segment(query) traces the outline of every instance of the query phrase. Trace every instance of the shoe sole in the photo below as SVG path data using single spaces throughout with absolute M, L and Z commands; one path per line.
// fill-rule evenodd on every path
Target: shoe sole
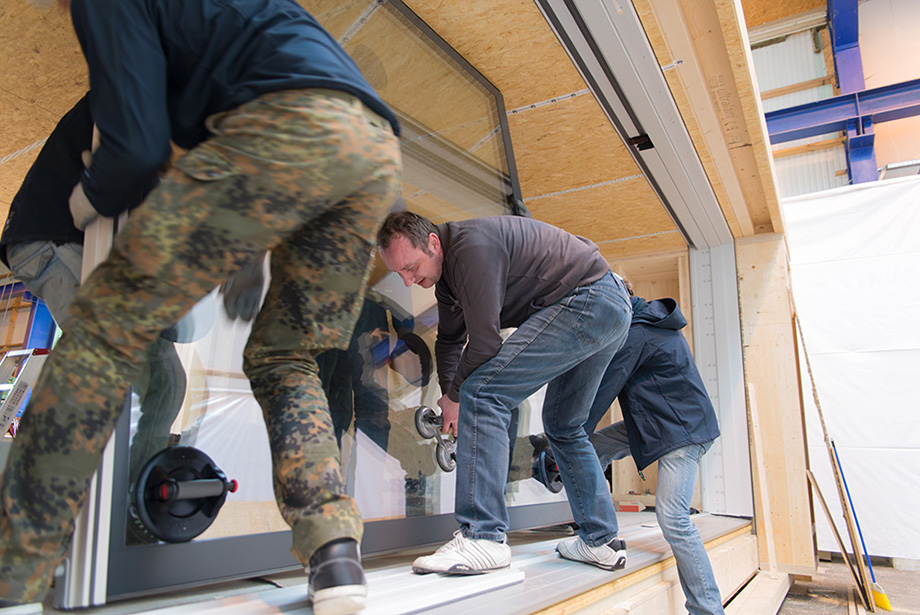
M 627 558 L 625 554 L 617 556 L 616 561 L 612 564 L 608 564 L 604 563 L 572 558 L 567 557 L 557 550 L 557 552 L 561 558 L 571 561 L 593 565 L 594 566 L 609 571 L 614 571 L 624 569 L 626 566 L 626 562 Z
M 316 591 L 312 597 L 314 615 L 349 615 L 364 609 L 366 605 L 366 585 L 346 585 L 333 587 Z
M 468 567 L 458 566 L 454 566 L 447 570 L 439 569 L 433 569 L 415 566 L 413 565 L 412 570 L 414 573 L 422 575 L 436 573 L 448 575 L 455 575 L 470 576 L 477 575 L 508 568 L 511 564 L 485 569 L 473 569 Z

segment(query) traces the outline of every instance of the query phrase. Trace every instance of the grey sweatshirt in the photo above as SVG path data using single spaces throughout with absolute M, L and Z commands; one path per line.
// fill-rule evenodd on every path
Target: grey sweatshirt
M 561 300 L 576 288 L 598 280 L 611 270 L 596 245 L 588 240 L 542 222 L 518 216 L 496 216 L 444 223 L 436 226 L 444 254 L 442 275 L 435 288 L 439 314 L 436 352 L 439 381 L 442 392 L 454 401 L 459 401 L 459 386 L 474 370 L 497 354 L 502 344 L 500 329 L 519 326 L 536 312 Z

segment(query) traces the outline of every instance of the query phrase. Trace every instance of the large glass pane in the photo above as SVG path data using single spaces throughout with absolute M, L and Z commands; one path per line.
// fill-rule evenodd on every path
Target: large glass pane
M 398 3 L 364 2 L 302 2 L 335 35 L 401 120 L 403 131 L 401 142 L 405 166 L 402 196 L 410 210 L 426 215 L 436 223 L 479 216 L 513 213 L 514 182 L 509 171 L 502 103 L 498 93 Z M 398 276 L 387 273 L 378 258 L 362 312 L 347 350 L 329 350 L 318 357 L 321 376 L 339 440 L 348 492 L 355 497 L 367 522 L 453 513 L 454 474 L 439 467 L 436 441 L 420 436 L 415 424 L 419 406 L 435 407 L 440 394 L 433 354 L 438 314 L 432 289 L 405 288 Z M 196 541 L 288 530 L 274 504 L 268 443 L 260 410 L 242 370 L 242 354 L 250 325 L 227 318 L 217 289 L 181 328 L 158 343 L 149 371 L 132 396 L 129 483 L 134 484 L 148 458 L 166 446 L 192 446 L 205 452 L 240 487 L 228 497 L 217 519 Z M 539 397 L 518 409 L 510 438 L 515 443 L 508 494 L 509 505 L 560 500 L 530 478 L 531 448 L 526 434 L 540 431 Z M 129 514 L 126 526 L 126 546 L 152 541 Z

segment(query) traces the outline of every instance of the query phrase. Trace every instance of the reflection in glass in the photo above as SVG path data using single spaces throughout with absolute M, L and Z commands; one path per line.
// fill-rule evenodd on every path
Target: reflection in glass
M 409 208 L 430 218 L 434 223 L 480 216 L 513 213 L 515 190 L 507 159 L 502 103 L 496 90 L 451 52 L 398 2 L 332 0 L 302 2 L 354 58 L 367 78 L 401 120 L 404 175 L 401 195 Z M 455 473 L 439 469 L 433 440 L 422 437 L 415 428 L 415 412 L 419 405 L 435 406 L 440 395 L 433 356 L 438 311 L 432 289 L 407 288 L 378 262 L 348 349 L 323 351 L 317 358 L 342 455 L 343 476 L 366 521 L 453 513 Z M 213 524 L 197 540 L 289 530 L 277 509 L 272 488 L 271 458 L 261 410 L 242 371 L 242 354 L 251 326 L 227 318 L 217 289 L 195 309 L 190 328 L 158 342 L 149 373 L 136 386 L 132 397 L 129 482 L 134 483 L 142 465 L 163 446 L 196 446 L 240 486 L 227 500 Z M 541 392 L 517 411 L 513 424 L 508 503 L 514 505 L 563 500 L 530 478 L 533 450 L 527 434 L 542 432 L 539 413 Z M 126 544 L 144 544 L 151 540 L 128 515 Z

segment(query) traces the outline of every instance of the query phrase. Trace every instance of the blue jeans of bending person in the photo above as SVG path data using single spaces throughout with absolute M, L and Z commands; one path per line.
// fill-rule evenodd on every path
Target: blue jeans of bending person
M 671 451 L 658 459 L 658 473 L 655 503 L 656 517 L 675 558 L 680 583 L 686 598 L 685 606 L 690 615 L 723 615 L 721 596 L 701 537 L 696 527 L 690 519 L 689 510 L 699 472 L 700 460 L 711 445 L 712 441 L 702 444 L 691 444 Z M 620 421 L 594 433 L 591 439 L 603 469 L 612 461 L 622 459 L 630 454 L 629 445 L 624 421 Z
M 617 536 L 617 523 L 609 489 L 583 425 L 606 366 L 625 341 L 632 312 L 626 289 L 619 278 L 609 273 L 596 282 L 575 289 L 562 300 L 533 314 L 506 340 L 497 354 L 474 371 L 460 387 L 460 410 L 457 449 L 457 473 L 455 515 L 466 538 L 503 540 L 510 524 L 504 494 L 508 471 L 509 447 L 508 425 L 512 419 L 512 410 L 547 383 L 542 415 L 545 431 L 554 451 L 580 536 L 591 546 L 605 544 Z

